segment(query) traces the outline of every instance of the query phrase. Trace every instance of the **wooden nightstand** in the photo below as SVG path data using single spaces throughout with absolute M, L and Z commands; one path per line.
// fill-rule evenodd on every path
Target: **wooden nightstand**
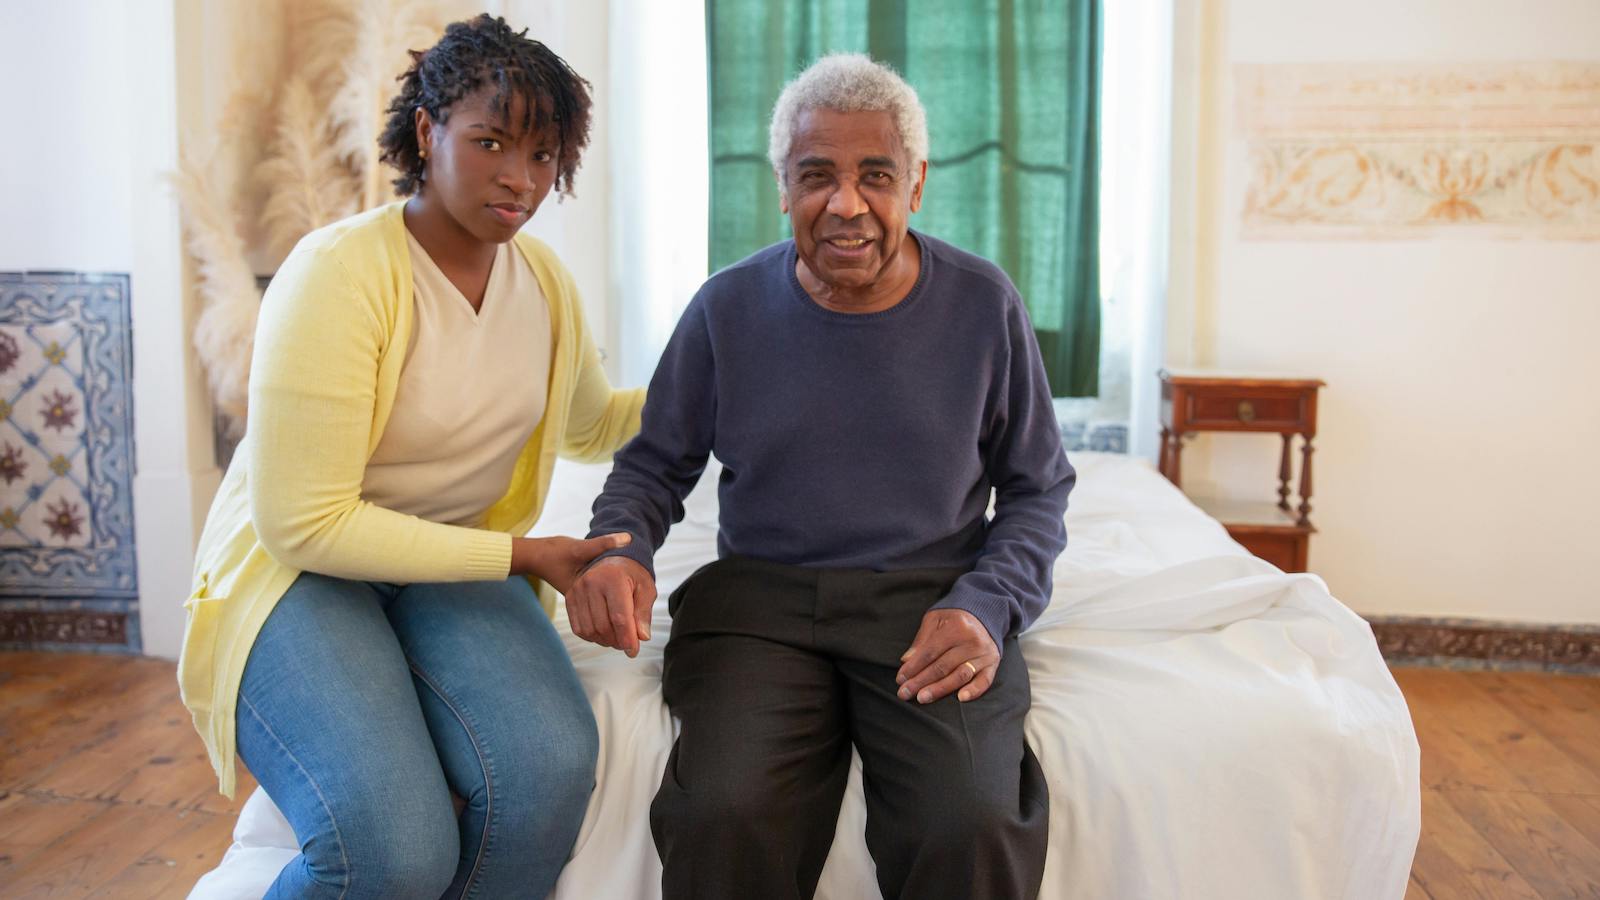
M 1233 538 L 1257 556 L 1288 572 L 1306 572 L 1310 534 L 1316 532 L 1309 519 L 1312 488 L 1312 444 L 1316 429 L 1317 390 L 1325 384 L 1320 380 L 1252 376 L 1193 370 L 1163 370 L 1158 374 L 1162 384 L 1160 472 L 1181 489 L 1181 443 L 1186 436 L 1203 431 L 1276 433 L 1282 435 L 1277 504 L 1195 498 L 1195 503 L 1223 524 Z M 1298 507 L 1290 506 L 1291 446 L 1295 435 L 1302 437 Z

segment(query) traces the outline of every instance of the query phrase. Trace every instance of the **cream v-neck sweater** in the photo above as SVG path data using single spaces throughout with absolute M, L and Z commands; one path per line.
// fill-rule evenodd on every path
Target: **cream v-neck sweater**
M 495 254 L 481 306 L 476 310 L 408 231 L 407 240 L 413 264 L 415 323 L 388 425 L 366 467 L 361 495 L 376 505 L 437 522 L 474 526 L 504 491 L 521 450 L 544 412 L 549 377 L 550 319 L 547 302 L 530 265 L 510 244 L 500 246 Z

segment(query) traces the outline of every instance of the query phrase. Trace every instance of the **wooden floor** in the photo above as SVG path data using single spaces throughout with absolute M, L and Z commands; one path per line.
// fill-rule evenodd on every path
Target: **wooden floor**
M 0 653 L 0 897 L 61 898 L 73 897 L 180 898 L 219 860 L 230 841 L 233 819 L 255 783 L 242 776 L 238 804 L 221 797 L 188 713 L 178 701 L 173 664 L 152 659 L 70 654 Z
M 104 656 L 0 653 L 0 897 L 180 898 L 225 851 L 238 805 L 218 796 L 203 750 L 176 695 L 173 664 L 153 660 Z M 1411 706 L 1422 749 L 1423 829 L 1406 900 L 1465 900 L 1469 898 L 1600 898 L 1600 678 L 1399 668 L 1395 674 Z M 241 772 L 240 803 L 254 786 Z
M 1423 832 L 1413 866 L 1408 898 L 1600 898 L 1600 678 L 1519 673 L 1453 672 L 1430 669 L 1395 669 L 1395 676 L 1410 705 L 1422 752 Z

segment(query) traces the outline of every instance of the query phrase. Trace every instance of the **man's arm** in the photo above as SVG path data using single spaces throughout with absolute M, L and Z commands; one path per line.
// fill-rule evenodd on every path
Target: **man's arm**
M 906 655 L 899 677 L 902 698 L 930 702 L 957 690 L 962 701 L 981 695 L 992 681 L 1005 638 L 1026 629 L 1043 611 L 1051 594 L 1053 563 L 1067 543 L 1063 517 L 1076 474 L 1063 452 L 1044 367 L 1031 326 L 1018 297 L 1008 307 L 1009 364 L 996 377 L 1001 380 L 987 433 L 986 466 L 995 491 L 995 513 L 977 563 L 930 611 Z
M 633 536 L 629 545 L 607 552 L 578 577 L 567 597 L 569 618 L 577 636 L 636 655 L 639 640 L 649 638 L 650 609 L 655 597 L 653 554 L 664 541 L 670 526 L 683 518 L 683 500 L 698 482 L 712 447 L 716 406 L 714 362 L 703 302 L 699 296 L 686 309 L 648 387 L 639 435 L 618 452 L 602 493 L 594 502 L 591 536 L 625 532 Z

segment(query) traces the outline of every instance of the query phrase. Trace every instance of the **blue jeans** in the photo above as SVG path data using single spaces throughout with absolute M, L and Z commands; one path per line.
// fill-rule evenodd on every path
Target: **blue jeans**
M 543 897 L 550 891 L 574 844 L 594 782 L 598 740 L 593 714 L 561 642 L 526 581 L 399 585 L 350 581 L 304 572 L 279 601 L 256 640 L 243 675 L 237 713 L 238 754 L 293 826 L 302 853 L 283 869 L 267 894 L 268 898 L 374 898 Z M 458 820 L 450 792 L 466 799 Z

